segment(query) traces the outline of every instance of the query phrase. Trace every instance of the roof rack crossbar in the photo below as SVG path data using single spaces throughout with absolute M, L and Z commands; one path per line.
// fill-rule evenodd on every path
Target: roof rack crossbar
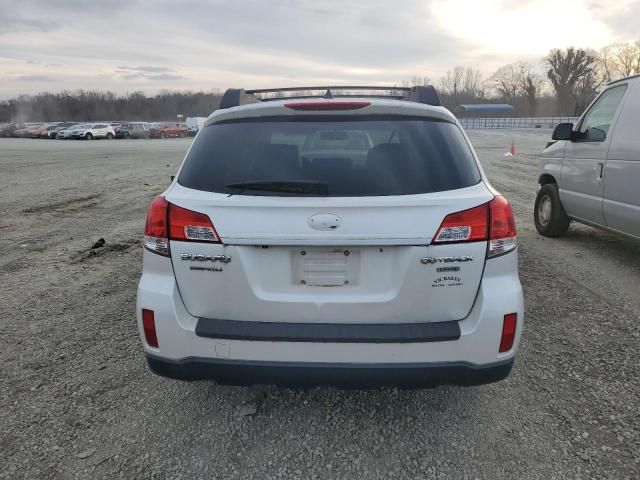
M 235 89 L 227 89 L 220 102 L 219 109 L 225 109 L 248 103 L 294 99 L 325 98 L 381 98 L 402 100 L 436 106 L 441 105 L 438 95 L 434 87 L 429 85 L 409 87 L 371 86 L 338 85 L 333 86 L 285 87 L 269 89 L 255 89 L 251 90 Z M 278 93 L 298 91 L 299 95 L 262 97 L 261 94 Z M 382 95 L 367 93 L 374 91 L 386 91 L 391 93 Z M 312 92 L 321 90 L 323 94 L 313 95 L 306 95 L 306 92 Z M 358 90 L 364 92 L 360 94 L 350 93 Z M 333 93 L 344 91 L 349 93 Z
M 333 90 L 364 90 L 387 91 L 403 91 L 408 92 L 412 89 L 409 87 L 379 86 L 341 86 L 321 86 L 299 87 L 286 87 L 267 89 L 260 89 L 246 90 L 245 93 L 250 94 L 275 93 L 281 92 L 294 91 Z

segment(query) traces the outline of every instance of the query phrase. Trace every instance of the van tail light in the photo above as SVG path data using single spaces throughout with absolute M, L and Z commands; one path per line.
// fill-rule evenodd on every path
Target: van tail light
M 504 315 L 502 332 L 500 341 L 499 352 L 502 353 L 507 352 L 512 349 L 514 343 L 517 325 L 517 313 L 512 313 Z
M 517 246 L 516 228 L 515 219 L 511 206 L 507 200 L 501 196 L 496 196 L 490 203 L 490 217 L 489 246 L 487 254 L 488 258 L 496 257 L 514 250 Z
M 495 257 L 514 250 L 517 246 L 515 220 L 511 207 L 507 200 L 501 196 L 497 196 L 489 202 L 470 209 L 450 214 L 445 217 L 433 240 L 433 244 L 485 241 L 489 241 L 489 246 L 487 254 L 487 258 Z
M 169 204 L 164 197 L 159 196 L 153 200 L 149 207 L 145 227 L 145 231 L 144 244 L 145 248 L 152 252 L 165 256 L 169 256 L 168 221 L 168 208 Z
M 165 198 L 160 196 L 153 200 L 149 208 L 146 221 L 144 245 L 149 251 L 165 256 L 170 256 L 169 240 L 203 242 L 222 243 L 210 219 L 207 215 L 182 208 L 167 202 Z
M 146 343 L 151 347 L 158 348 L 159 346 L 157 338 L 155 323 L 154 312 L 151 310 L 146 309 L 142 309 L 142 313 L 143 327 L 145 339 Z

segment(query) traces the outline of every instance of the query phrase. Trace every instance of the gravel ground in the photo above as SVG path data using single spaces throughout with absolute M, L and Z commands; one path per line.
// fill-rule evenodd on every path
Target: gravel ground
M 475 131 L 469 132 L 491 181 L 511 200 L 518 218 L 521 272 L 526 298 L 527 322 L 519 357 L 511 377 L 502 383 L 473 388 L 442 387 L 423 391 L 344 391 L 332 389 L 287 390 L 268 387 L 220 387 L 210 383 L 182 383 L 154 376 L 146 368 L 134 321 L 136 283 L 141 269 L 141 236 L 147 203 L 168 184 L 190 140 L 92 142 L 0 139 L 0 311 L 1 402 L 0 417 L 0 478 L 181 478 L 258 479 L 281 478 L 604 479 L 640 479 L 640 407 L 639 368 L 640 266 L 639 243 L 575 224 L 566 238 L 553 240 L 537 236 L 532 221 L 537 155 L 550 135 L 548 131 L 525 131 Z M 508 159 L 502 155 L 515 138 L 520 155 Z M 91 254 L 90 246 L 102 236 L 107 245 Z

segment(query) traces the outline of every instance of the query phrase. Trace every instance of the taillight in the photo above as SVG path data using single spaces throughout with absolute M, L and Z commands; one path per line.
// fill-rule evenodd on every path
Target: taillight
M 208 216 L 204 214 L 192 211 L 170 204 L 169 207 L 169 236 L 170 240 L 209 242 L 220 243 L 220 239 Z
M 155 253 L 166 256 L 170 256 L 169 240 L 206 242 L 215 243 L 220 243 L 221 241 L 211 221 L 207 215 L 176 206 L 166 201 L 165 197 L 157 197 L 150 205 L 145 226 L 145 235 L 144 244 L 147 249 Z
M 158 348 L 159 346 L 157 338 L 156 331 L 154 313 L 152 310 L 142 309 L 143 328 L 146 342 L 150 347 Z
M 506 352 L 512 349 L 514 343 L 516 330 L 517 326 L 517 313 L 512 313 L 504 315 L 502 332 L 500 341 L 499 352 L 502 353 Z
M 149 250 L 160 255 L 169 256 L 168 221 L 168 209 L 169 203 L 161 196 L 154 199 L 149 207 L 145 227 L 144 247 Z
M 517 245 L 515 219 L 510 205 L 504 197 L 498 195 L 488 203 L 466 210 L 447 215 L 443 221 L 434 238 L 432 243 L 449 243 L 462 242 L 489 241 L 489 246 L 487 254 L 487 258 L 495 257 L 513 250 Z
M 447 215 L 443 221 L 433 241 L 435 243 L 467 242 L 468 241 L 480 241 L 487 240 L 489 207 L 487 203 L 477 207 Z
M 370 102 L 344 101 L 331 101 L 327 102 L 303 102 L 285 103 L 284 106 L 293 110 L 314 111 L 337 110 L 354 110 L 361 109 L 370 105 Z
M 490 217 L 489 246 L 487 256 L 489 258 L 495 257 L 509 252 L 515 249 L 517 244 L 515 218 L 511 207 L 508 201 L 502 196 L 496 196 L 490 203 Z

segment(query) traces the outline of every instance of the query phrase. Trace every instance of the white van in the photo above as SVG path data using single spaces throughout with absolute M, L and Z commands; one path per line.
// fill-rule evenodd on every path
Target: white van
M 535 202 L 534 217 L 537 231 L 545 236 L 556 237 L 565 234 L 572 220 L 589 225 L 628 235 L 640 239 L 640 74 L 610 83 L 592 103 L 575 126 L 571 123 L 559 124 L 553 132 L 553 140 L 543 152 L 540 164 L 539 180 L 540 188 Z
M 203 128 L 208 117 L 186 117 L 186 124 L 187 132 L 188 136 L 195 136 L 199 130 Z

